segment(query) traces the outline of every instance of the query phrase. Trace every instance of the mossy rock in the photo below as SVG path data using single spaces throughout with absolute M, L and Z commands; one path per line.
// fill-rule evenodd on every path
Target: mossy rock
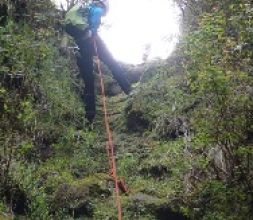
M 89 197 L 89 188 L 85 186 L 73 184 L 69 184 L 65 183 L 59 185 L 57 191 L 56 191 L 54 200 L 56 207 L 62 208 L 66 208 L 73 209 L 78 208 L 81 206 L 82 206 L 88 202 L 89 200 L 88 195 Z
M 100 196 L 104 198 L 110 196 L 111 192 L 108 188 L 108 182 L 111 179 L 105 174 L 95 174 L 93 175 L 81 180 L 74 181 L 70 183 L 63 183 L 59 185 L 54 195 L 54 200 L 53 198 L 55 209 L 69 210 L 67 211 L 75 216 L 82 215 L 92 216 L 92 207 L 90 201 L 96 197 Z M 81 212 L 82 208 L 85 211 Z
M 112 178 L 107 174 L 102 173 L 98 173 L 93 175 L 92 175 L 83 179 L 79 181 L 78 180 L 78 184 L 86 187 L 89 188 L 89 195 L 92 196 L 100 196 L 102 195 L 107 197 L 108 196 L 111 194 L 108 188 L 108 183 L 112 181 Z
M 154 164 L 154 165 L 146 167 L 144 167 L 140 170 L 140 174 L 144 175 L 142 176 L 152 177 L 158 180 L 163 179 L 172 175 L 172 173 L 167 166 L 160 164 Z
M 180 220 L 186 220 L 186 218 L 180 213 L 176 212 L 172 210 L 170 204 L 168 204 L 168 200 L 165 198 L 161 199 L 155 196 L 142 193 L 140 193 L 140 192 L 130 196 L 127 201 L 125 201 L 127 208 L 128 209 L 135 212 L 136 213 L 138 213 L 139 217 L 138 219 L 143 219 L 141 218 L 148 214 L 153 217 L 150 218 L 152 219 L 167 220 L 167 219 Z
M 149 126 L 150 124 L 149 120 L 146 116 L 145 111 L 142 110 L 139 102 L 142 102 L 134 97 L 134 99 L 130 100 L 125 109 L 125 114 L 126 126 L 129 131 L 136 132 L 142 132 L 146 130 Z
M 157 119 L 156 127 L 155 130 L 158 136 L 158 137 L 166 139 L 171 139 L 173 140 L 182 136 L 183 136 L 186 131 L 187 119 L 186 117 L 182 116 L 175 116 L 173 117 L 170 116 L 166 117 L 162 117 Z

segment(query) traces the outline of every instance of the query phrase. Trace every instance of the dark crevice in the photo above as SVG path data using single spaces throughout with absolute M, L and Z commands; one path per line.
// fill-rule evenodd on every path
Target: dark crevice
M 5 4 L 0 4 L 0 26 L 5 26 L 7 21 L 8 11 L 7 5 Z
M 28 211 L 29 202 L 25 192 L 17 187 L 11 187 L 11 188 L 7 186 L 4 191 L 3 193 L 3 197 L 5 198 L 7 205 L 8 203 L 10 208 L 11 206 L 12 212 L 16 215 L 26 215 Z
M 149 121 L 146 119 L 141 111 L 131 111 L 127 116 L 127 127 L 129 131 L 137 132 L 141 132 L 148 128 L 149 126 Z
M 155 215 L 157 220 L 188 220 L 187 218 L 180 213 L 174 212 L 169 208 L 167 207 L 161 207 L 156 210 Z

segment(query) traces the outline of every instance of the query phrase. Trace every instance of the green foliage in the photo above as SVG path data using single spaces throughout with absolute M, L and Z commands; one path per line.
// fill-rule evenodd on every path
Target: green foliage
M 118 97 L 110 99 L 111 108 L 116 109 L 124 114 L 112 116 L 117 153 L 118 175 L 124 177 L 130 189 L 128 196 L 122 194 L 122 199 L 124 219 L 157 219 L 157 212 L 165 207 L 182 213 L 192 219 L 250 219 L 252 215 L 252 159 L 253 107 L 252 90 L 253 86 L 252 73 L 252 3 L 248 1 L 211 1 L 180 1 L 190 12 L 194 8 L 197 15 L 191 15 L 188 22 L 194 21 L 194 27 L 188 28 L 181 40 L 178 48 L 169 60 L 152 65 L 146 69 L 136 92 L 126 102 Z M 8 215 L 10 203 L 9 197 L 15 196 L 15 189 L 25 193 L 28 206 L 26 219 L 118 219 L 114 203 L 113 182 L 107 175 L 108 170 L 104 139 L 99 123 L 94 132 L 86 129 L 85 113 L 79 95 L 80 84 L 74 74 L 76 67 L 71 56 L 61 53 L 57 47 L 59 43 L 55 36 L 61 38 L 61 34 L 53 29 L 60 20 L 50 1 L 26 1 L 27 7 L 17 24 L 15 12 L 17 1 L 12 1 L 7 24 L 0 28 L 0 114 L 1 119 L 0 132 L 0 212 Z M 136 128 L 127 127 L 131 119 Z M 78 216 L 80 209 L 87 211 Z
M 7 212 L 7 208 L 5 204 L 1 201 L 0 204 L 0 213 L 4 213 Z
M 13 182 L 18 183 L 18 185 L 26 194 L 30 202 L 29 207 L 29 215 L 31 218 L 50 219 L 49 209 L 45 192 L 44 191 L 44 187 L 40 185 L 38 181 L 34 178 L 34 173 L 36 173 L 36 166 L 32 165 L 32 164 L 27 166 L 27 165 L 22 163 L 16 162 L 17 163 L 13 163 L 10 173 Z
M 136 156 L 130 153 L 125 153 L 127 154 L 121 155 L 123 156 L 119 158 L 118 167 L 120 177 L 121 176 L 127 176 L 136 174 L 136 168 L 138 165 L 138 158 L 136 158 Z
M 192 218 L 197 217 L 197 216 L 203 219 L 247 219 L 250 211 L 249 205 L 248 207 L 247 202 L 247 197 L 240 187 L 236 186 L 232 187 L 221 182 L 216 180 L 204 182 L 199 186 L 200 193 L 199 191 L 198 200 L 194 200 L 196 201 L 194 205 L 195 208 L 193 212 L 189 213 Z M 194 194 L 193 197 L 194 199 Z
M 4 27 L 0 27 L 0 39 L 1 45 L 0 52 L 1 76 L 0 89 L 1 113 L 0 140 L 1 144 L 0 151 L 1 174 L 0 183 L 0 194 L 4 202 L 8 202 L 5 188 L 10 189 L 11 193 L 16 186 L 27 196 L 28 210 L 25 210 L 31 219 L 52 219 L 51 214 L 61 212 L 52 205 L 53 198 L 51 194 L 55 192 L 60 184 L 67 182 L 72 183 L 75 175 L 84 176 L 96 169 L 100 165 L 94 165 L 88 148 L 94 144 L 96 137 L 94 133 L 86 130 L 85 125 L 83 105 L 72 85 L 77 84 L 76 79 L 72 74 L 75 67 L 70 57 L 63 57 L 56 46 L 59 42 L 55 37 L 55 31 L 50 26 L 51 22 L 46 17 L 48 28 L 42 27 L 45 19 L 37 17 L 33 27 L 26 22 L 18 24 L 9 17 L 8 23 Z M 31 4 L 30 10 L 40 10 L 40 13 L 45 13 L 45 9 L 51 10 L 46 1 L 41 8 L 41 2 Z
M 252 214 L 252 210 L 249 205 L 252 201 L 252 167 L 252 137 L 252 112 L 253 106 L 252 91 L 253 83 L 251 71 L 252 67 L 252 19 L 252 3 L 239 0 L 235 2 L 202 1 L 196 2 L 200 15 L 193 20 L 198 22 L 192 30 L 183 37 L 176 53 L 180 68 L 176 64 L 171 67 L 164 66 L 165 70 L 161 72 L 161 68 L 155 68 L 154 73 L 141 86 L 127 106 L 127 115 L 132 112 L 142 112 L 141 116 L 149 119 L 149 132 L 144 131 L 141 133 L 157 140 L 153 148 L 149 148 L 148 157 L 139 159 L 138 173 L 134 173 L 137 177 L 132 186 L 138 192 L 143 192 L 157 196 L 168 195 L 168 198 L 176 198 L 180 201 L 177 205 L 169 204 L 176 209 L 180 210 L 192 219 L 248 219 Z M 154 178 L 159 184 L 153 183 Z M 156 176 L 152 175 L 155 169 Z M 172 73 L 176 70 L 178 75 Z M 204 196 L 206 191 L 210 194 Z M 236 215 L 233 210 L 238 210 Z M 202 200 L 203 196 L 207 200 Z

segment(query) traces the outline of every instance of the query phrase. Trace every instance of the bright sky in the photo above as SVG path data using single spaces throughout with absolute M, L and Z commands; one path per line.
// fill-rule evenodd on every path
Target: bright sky
M 148 53 L 147 60 L 151 60 L 155 58 L 160 58 L 164 59 L 168 57 L 174 49 L 178 39 L 179 31 L 180 10 L 172 3 L 172 0 L 109 0 L 110 6 L 109 12 L 103 20 L 103 25 L 101 26 L 99 34 L 103 39 L 116 59 L 126 63 L 137 64 L 144 62 L 143 58 L 145 53 Z M 56 1 L 64 3 L 67 0 L 54 0 Z

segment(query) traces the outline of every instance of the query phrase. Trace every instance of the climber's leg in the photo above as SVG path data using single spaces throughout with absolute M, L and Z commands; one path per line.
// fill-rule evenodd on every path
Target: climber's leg
M 81 56 L 77 59 L 77 64 L 79 68 L 80 72 L 80 75 L 84 81 L 85 86 L 84 91 L 84 100 L 86 113 L 86 117 L 90 123 L 92 123 L 96 113 L 95 98 L 94 78 L 93 71 L 93 58 L 92 53 L 93 51 L 92 42 L 88 40 L 82 41 L 84 40 L 81 40 L 77 42 L 77 43 L 79 47 Z
M 114 77 L 117 81 L 123 91 L 127 94 L 129 94 L 131 90 L 131 86 L 128 80 L 124 71 L 121 67 L 115 60 L 100 37 L 98 36 L 95 37 L 96 41 L 98 53 L 99 58 L 107 65 L 112 72 L 112 73 Z

